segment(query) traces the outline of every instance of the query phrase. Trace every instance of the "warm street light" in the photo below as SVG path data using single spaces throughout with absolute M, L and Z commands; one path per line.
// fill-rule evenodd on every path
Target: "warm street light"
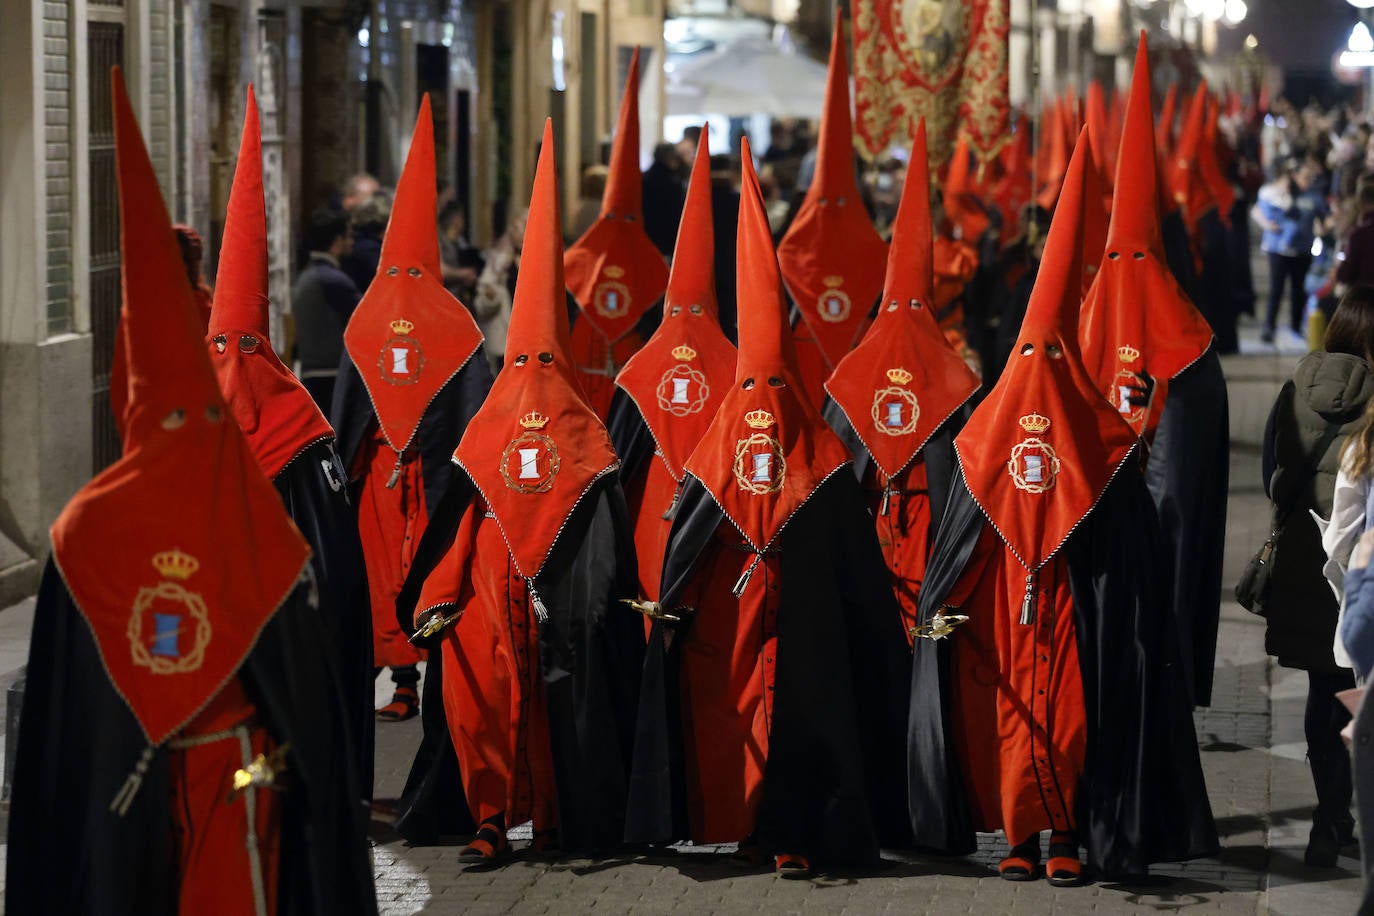
M 1224 18 L 1228 24 L 1234 26 L 1240 24 L 1245 18 L 1248 12 L 1248 8 L 1245 0 L 1225 0 L 1225 7 Z M 1374 0 L 1369 0 L 1369 2 L 1374 2 Z
M 1374 0 L 1346 0 L 1353 7 L 1357 9 L 1365 9 L 1374 8 Z
M 1371 33 L 1369 27 L 1363 22 L 1357 22 L 1351 32 L 1347 42 L 1347 49 L 1340 54 L 1339 61 L 1340 66 L 1346 68 L 1367 68 L 1374 67 L 1374 37 Z

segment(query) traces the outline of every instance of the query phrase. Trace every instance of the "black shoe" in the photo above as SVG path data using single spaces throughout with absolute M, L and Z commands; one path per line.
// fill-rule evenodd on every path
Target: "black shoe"
M 1344 844 L 1338 827 L 1328 822 L 1319 821 L 1314 823 L 1304 855 L 1304 862 L 1308 867 L 1319 868 L 1331 868 L 1336 866 L 1341 848 Z

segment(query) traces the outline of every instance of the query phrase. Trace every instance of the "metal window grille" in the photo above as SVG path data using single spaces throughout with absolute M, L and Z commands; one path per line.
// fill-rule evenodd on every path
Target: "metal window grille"
M 99 471 L 120 457 L 120 445 L 110 404 L 110 372 L 121 301 L 121 278 L 118 198 L 116 180 L 110 68 L 123 63 L 124 25 L 118 22 L 92 21 L 87 25 L 89 122 L 88 127 L 90 235 L 90 308 L 93 339 L 93 470 Z

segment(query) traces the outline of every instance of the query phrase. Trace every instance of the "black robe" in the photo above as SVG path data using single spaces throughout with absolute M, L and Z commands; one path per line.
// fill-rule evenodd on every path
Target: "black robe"
M 606 425 L 616 454 L 620 461 L 618 477 L 623 486 L 638 475 L 644 468 L 657 449 L 655 440 L 636 403 L 623 389 L 617 388 L 609 409 Z
M 1198 285 L 1201 298 L 1193 300 L 1206 317 L 1214 332 L 1217 352 L 1222 355 L 1238 353 L 1237 312 L 1226 228 L 1216 208 L 1212 208 L 1198 219 L 1202 266 Z
M 1190 239 L 1187 227 L 1180 211 L 1176 210 L 1162 216 L 1160 220 L 1161 237 L 1169 270 L 1183 291 L 1193 303 L 1201 307 L 1202 297 Z
M 637 595 L 632 529 L 618 479 L 608 474 L 595 483 L 576 505 L 533 583 L 550 616 L 539 624 L 540 676 L 544 686 L 555 774 L 561 849 L 574 854 L 598 854 L 620 846 L 624 830 L 626 788 L 643 656 L 642 617 L 621 602 Z M 431 843 L 451 831 L 431 811 L 437 795 L 461 790 L 457 762 L 445 719 L 439 677 L 429 677 L 426 684 L 425 738 L 415 760 L 402 800 L 398 828 L 412 844 Z M 398 622 L 407 630 L 414 630 L 413 615 L 425 579 L 452 544 L 460 520 L 477 492 L 470 479 L 457 468 L 455 479 L 420 542 L 412 569 L 397 601 Z M 437 671 L 438 651 L 431 653 L 431 672 Z
M 372 628 L 365 569 L 354 509 L 350 506 L 346 489 L 347 474 L 330 440 L 315 443 L 296 455 L 272 480 L 288 513 L 311 547 L 311 566 L 320 589 L 321 612 L 329 626 L 330 651 L 337 664 L 344 692 L 346 719 L 357 754 L 357 770 L 364 799 L 371 799 L 373 782 L 375 715 L 374 709 Z
M 1172 576 L 1172 606 L 1179 632 L 1180 664 L 1194 706 L 1210 706 L 1220 610 L 1230 460 L 1227 387 L 1216 350 L 1210 348 L 1202 357 L 1168 383 L 1164 410 L 1153 439 L 1144 477 L 1154 501 L 1165 542 L 1165 559 Z
M 147 738 L 106 675 L 91 630 L 50 561 L 38 596 L 16 752 L 7 855 L 6 910 L 10 913 L 91 913 L 151 916 L 176 913 L 178 892 L 168 751 L 155 751 L 137 794 L 123 818 L 108 809 L 147 746 Z M 376 910 L 364 807 L 353 766 L 357 751 L 349 743 L 337 666 L 320 648 L 321 614 L 313 605 L 310 584 L 299 587 L 265 627 L 237 673 L 264 726 L 279 744 L 290 742 L 280 844 L 279 914 L 375 914 Z
M 1145 874 L 1150 864 L 1214 855 L 1219 847 L 1203 776 L 1187 693 L 1178 665 L 1174 628 L 1166 611 L 1167 580 L 1153 505 L 1141 475 L 1130 467 L 1121 470 L 1063 546 L 1068 567 L 1089 737 L 1075 815 L 1089 865 L 1109 878 Z M 977 847 L 953 735 L 948 647 L 945 641 L 917 640 L 911 695 L 908 758 L 910 811 L 918 845 L 942 852 L 965 855 Z M 958 471 L 920 597 L 921 619 L 929 620 L 959 580 L 987 521 Z
M 902 765 L 907 698 L 908 653 L 897 606 L 863 496 L 852 473 L 842 468 L 822 483 L 788 523 L 779 538 L 781 568 L 774 701 L 768 753 L 755 828 L 760 847 L 772 853 L 804 852 L 818 865 L 873 865 L 881 847 L 908 844 Z M 680 624 L 655 623 L 646 651 L 625 839 L 633 844 L 670 842 L 688 837 L 678 666 L 690 614 Z M 702 483 L 689 474 L 674 521 L 663 575 L 663 606 L 671 611 L 691 580 L 697 562 L 726 516 Z M 671 646 L 665 646 L 665 627 L 677 628 Z

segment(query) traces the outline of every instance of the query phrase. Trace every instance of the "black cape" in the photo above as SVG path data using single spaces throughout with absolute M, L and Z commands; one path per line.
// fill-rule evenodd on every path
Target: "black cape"
M 354 509 L 350 506 L 347 493 L 347 472 L 328 439 L 305 448 L 278 473 L 273 481 L 287 511 L 311 547 L 311 565 L 318 585 L 321 613 L 329 627 L 327 634 L 342 683 L 346 719 L 357 754 L 356 768 L 364 798 L 371 799 L 373 782 L 375 716 L 374 709 L 372 628 L 365 569 Z
M 174 850 L 168 751 L 155 751 L 136 796 L 123 818 L 109 811 L 110 804 L 148 745 L 145 735 L 106 675 L 90 629 L 53 564 L 49 561 L 38 596 L 16 752 L 7 857 L 6 910 L 11 913 L 176 914 L 178 885 Z M 277 742 L 290 742 L 281 842 L 279 912 L 283 914 L 370 914 L 376 912 L 364 808 L 352 763 L 357 755 L 348 738 L 336 665 L 320 648 L 321 614 L 313 605 L 313 583 L 300 586 L 265 626 L 238 674 L 263 723 Z
M 620 463 L 618 477 L 623 485 L 641 473 L 655 452 L 657 447 L 652 434 L 636 403 L 624 390 L 617 387 L 610 406 L 606 422 L 607 430 Z
M 852 473 L 842 468 L 822 483 L 784 528 L 779 540 L 782 569 L 773 719 L 755 835 L 762 848 L 773 853 L 802 852 L 815 864 L 868 865 L 878 861 L 880 847 L 908 844 L 911 830 L 904 817 L 904 776 L 902 769 L 909 659 L 899 611 L 861 491 Z M 688 838 L 679 682 L 680 653 L 692 616 L 677 624 L 655 623 L 646 653 L 625 837 L 629 843 L 663 843 Z M 674 520 L 663 575 L 663 607 L 672 610 L 725 516 L 702 482 L 688 475 Z M 678 629 L 670 647 L 664 647 L 665 625 Z
M 1202 295 L 1187 226 L 1180 211 L 1175 210 L 1160 217 L 1160 230 L 1168 268 L 1181 288 L 1191 301 L 1201 307 Z
M 439 392 L 426 410 L 411 447 L 419 449 L 426 506 L 430 516 L 447 489 L 455 470 L 451 458 L 468 423 L 483 403 L 494 381 L 483 348 L 479 347 L 464 366 Z M 337 449 L 345 468 L 351 471 L 365 437 L 377 421 L 365 384 L 345 349 L 335 388 L 330 420 L 337 434 Z
M 1188 698 L 1176 658 L 1175 631 L 1168 614 L 1160 541 L 1153 505 L 1141 475 L 1129 466 L 1118 473 L 1097 504 L 1065 543 L 1089 736 L 1076 812 L 1079 835 L 1090 865 L 1109 877 L 1146 874 L 1149 864 L 1214 855 L 1220 848 L 1205 787 Z M 953 737 L 947 641 L 917 640 L 912 686 L 908 756 L 910 811 L 918 846 L 963 855 L 977 847 Z M 969 492 L 959 470 L 920 594 L 921 619 L 929 620 L 959 580 L 987 521 Z
M 626 787 L 644 646 L 642 617 L 621 602 L 637 596 L 632 528 L 618 480 L 610 474 L 596 482 L 577 504 L 533 585 L 548 610 L 548 620 L 538 622 L 541 676 L 544 686 L 557 788 L 560 846 L 570 854 L 596 854 L 621 846 L 624 829 Z M 426 682 L 425 739 L 413 765 L 397 828 L 412 842 L 433 842 L 446 832 L 428 809 L 436 795 L 462 788 L 442 704 L 439 678 L 432 676 Z M 413 614 L 425 579 L 451 545 L 460 520 L 477 492 L 470 479 L 457 468 L 454 483 L 421 539 L 412 569 L 397 601 L 398 620 L 404 629 L 414 629 Z M 454 782 L 440 785 L 443 773 Z M 433 652 L 430 663 L 433 667 L 440 654 Z
M 1172 606 L 1179 632 L 1180 665 L 1194 705 L 1210 706 L 1219 621 L 1230 458 L 1227 387 L 1216 350 L 1210 348 L 1201 358 L 1169 382 L 1164 409 L 1152 443 L 1144 477 L 1156 507 L 1165 545 L 1165 559 L 1172 576 Z
M 1224 355 L 1238 352 L 1237 319 L 1237 308 L 1228 243 L 1227 230 L 1216 208 L 1212 208 L 1199 219 L 1199 232 L 1201 243 L 1201 269 L 1198 286 L 1202 298 L 1194 300 L 1214 330 L 1216 352 Z

